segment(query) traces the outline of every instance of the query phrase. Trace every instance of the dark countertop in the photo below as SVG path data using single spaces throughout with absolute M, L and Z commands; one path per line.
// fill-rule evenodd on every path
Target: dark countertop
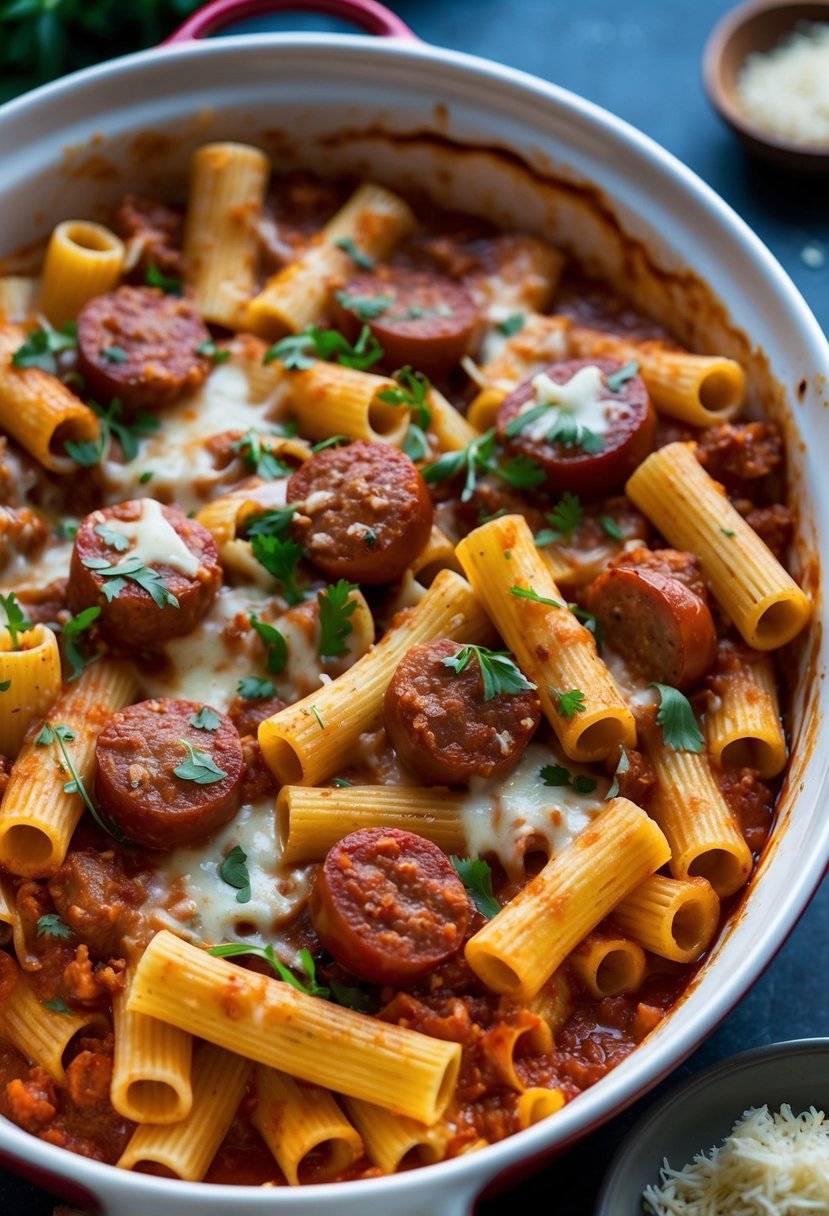
M 824 326 L 829 325 L 829 187 L 785 179 L 746 162 L 731 135 L 711 112 L 701 89 L 699 66 L 706 35 L 730 5 L 726 0 L 663 0 L 658 5 L 648 0 L 580 0 L 572 5 L 561 0 L 398 0 L 390 5 L 426 41 L 501 61 L 555 82 L 611 110 L 655 138 L 711 184 L 763 238 L 791 276 Z M 829 883 L 824 882 L 793 934 L 765 975 L 707 1042 L 656 1091 L 564 1155 L 534 1179 L 511 1189 L 508 1195 L 479 1204 L 479 1216 L 503 1216 L 508 1207 L 520 1210 L 542 1194 L 560 1216 L 590 1216 L 604 1169 L 629 1127 L 656 1097 L 679 1080 L 715 1061 L 766 1042 L 828 1035 L 826 970 L 829 965 Z M 51 1216 L 55 1202 L 47 1194 L 0 1171 L 0 1215 Z M 346 28 L 328 20 L 279 18 L 247 23 L 245 28 Z M 812 270 L 802 259 L 803 248 L 815 241 L 827 256 L 826 266 Z

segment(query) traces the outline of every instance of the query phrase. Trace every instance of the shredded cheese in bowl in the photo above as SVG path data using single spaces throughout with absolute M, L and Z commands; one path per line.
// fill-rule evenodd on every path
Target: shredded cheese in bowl
M 697 1155 L 679 1171 L 671 1168 L 666 1158 L 660 1171 L 660 1186 L 648 1186 L 643 1193 L 644 1209 L 656 1216 L 799 1216 L 803 1213 L 829 1213 L 829 1128 L 823 1112 L 812 1108 L 796 1116 L 788 1104 L 783 1104 L 778 1112 L 771 1113 L 766 1105 L 745 1111 L 721 1146 Z
M 801 145 L 829 145 L 829 23 L 801 22 L 780 43 L 769 51 L 749 55 L 739 73 L 734 99 L 747 118 L 770 134 Z

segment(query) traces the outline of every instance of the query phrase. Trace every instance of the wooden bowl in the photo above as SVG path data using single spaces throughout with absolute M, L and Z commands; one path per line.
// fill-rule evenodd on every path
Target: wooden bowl
M 782 169 L 809 174 L 829 174 L 829 144 L 795 143 L 765 130 L 746 116 L 735 101 L 737 77 L 749 53 L 769 51 L 801 21 L 829 22 L 829 0 L 823 2 L 801 3 L 796 0 L 749 0 L 725 15 L 713 30 L 706 44 L 703 56 L 703 81 L 710 101 L 721 117 L 735 132 L 749 151 Z

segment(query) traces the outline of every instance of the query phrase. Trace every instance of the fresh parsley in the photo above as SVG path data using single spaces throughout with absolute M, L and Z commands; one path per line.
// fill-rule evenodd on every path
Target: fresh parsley
M 337 788 L 352 788 L 354 784 L 343 778 L 336 777 L 332 779 L 332 785 Z
M 219 873 L 224 882 L 237 890 L 236 901 L 241 904 L 249 902 L 252 894 L 249 871 L 247 865 L 247 855 L 240 846 L 236 845 L 230 851 L 224 859 L 220 867 Z
M 77 534 L 80 522 L 75 519 L 67 518 L 58 522 L 56 526 L 56 533 L 60 539 L 69 540 L 74 540 Z
M 214 340 L 210 339 L 201 343 L 196 349 L 196 353 L 201 356 L 210 359 L 214 366 L 222 364 L 230 360 L 231 356 L 231 351 L 226 349 L 219 348 Z
M 304 994 L 324 998 L 330 995 L 328 988 L 319 985 L 316 980 L 315 963 L 309 951 L 303 948 L 299 953 L 302 969 L 306 978 L 306 983 L 301 982 L 276 956 L 272 945 L 262 946 L 231 943 L 210 948 L 208 953 L 218 958 L 226 958 L 250 955 L 260 958 L 269 963 L 280 979 Z
M 64 1002 L 62 998 L 57 998 L 50 1000 L 45 1000 L 41 1001 L 42 1006 L 51 1012 L 70 1016 L 74 1016 L 74 1011 Z
M 272 681 L 266 678 L 252 676 L 241 679 L 237 686 L 237 693 L 242 699 L 251 700 L 265 699 L 276 695 L 277 687 Z
M 638 374 L 639 370 L 639 364 L 635 361 L 630 361 L 623 366 L 618 370 L 606 376 L 605 381 L 606 387 L 616 394 L 622 389 L 621 388 Z
M 149 286 L 156 287 L 168 294 L 180 296 L 182 292 L 182 283 L 180 278 L 173 276 L 166 276 L 151 262 L 148 267 L 145 276 L 145 284 Z
M 656 720 L 661 727 L 665 745 L 677 751 L 702 752 L 704 748 L 704 739 L 689 701 L 680 691 L 670 686 L 654 682 L 650 685 L 658 690 L 660 701 L 660 707 L 657 713 Z
M 221 725 L 221 718 L 210 707 L 205 705 L 200 708 L 195 714 L 190 715 L 188 722 L 196 729 L 212 732 L 216 731 Z
M 124 588 L 127 580 L 133 581 L 148 593 L 158 608 L 169 606 L 179 609 L 179 600 L 168 589 L 161 575 L 151 567 L 146 566 L 137 555 L 125 559 L 116 565 L 112 565 L 102 558 L 82 558 L 82 563 L 99 577 L 105 580 L 102 590 L 107 602 L 112 602 Z
M 568 412 L 562 411 L 545 437 L 547 443 L 552 445 L 558 444 L 566 448 L 579 448 L 587 454 L 596 454 L 602 451 L 606 445 L 603 437 L 594 433 L 590 428 L 577 423 Z
M 358 987 L 349 986 L 336 979 L 331 979 L 330 984 L 330 995 L 337 1004 L 357 1012 L 368 1013 L 374 1011 L 374 1003 L 368 994 Z
M 397 382 L 397 387 L 382 390 L 378 395 L 379 400 L 395 406 L 408 406 L 417 425 L 424 430 L 428 428 L 431 422 L 431 412 L 428 402 L 428 396 L 431 389 L 430 381 L 423 373 L 414 371 L 411 366 L 407 365 L 394 372 L 394 378 Z
M 26 632 L 32 628 L 32 622 L 28 620 L 18 602 L 14 592 L 9 592 L 7 596 L 0 593 L 0 604 L 6 616 L 6 627 L 10 636 L 11 650 L 17 651 L 20 647 L 20 635 Z
M 550 528 L 541 530 L 535 537 L 536 546 L 542 547 L 548 544 L 571 539 L 574 532 L 581 522 L 583 517 L 583 510 L 580 497 L 566 490 L 553 510 L 544 516 Z
M 531 588 L 524 588 L 516 584 L 511 587 L 510 594 L 518 598 L 529 600 L 536 603 L 561 608 L 565 606 L 562 602 L 541 595 Z
M 103 348 L 101 352 L 104 358 L 108 361 L 113 363 L 122 364 L 126 362 L 128 358 L 127 353 L 121 348 L 115 345 Z
M 6 680 L 0 681 L 0 693 L 4 693 L 10 689 L 12 683 L 11 678 Z
M 531 489 L 539 486 L 546 481 L 546 473 L 539 463 L 529 456 L 522 455 L 508 459 L 505 464 L 496 464 L 491 467 L 492 472 L 514 488 L 521 489 Z
M 72 931 L 70 927 L 63 922 L 58 914 L 47 914 L 42 916 L 38 919 L 36 928 L 38 937 L 44 936 L 58 938 L 68 938 L 72 936 Z
M 722 534 L 728 538 L 733 538 L 736 534 L 734 530 L 724 528 L 720 528 Z
M 618 797 L 620 790 L 619 776 L 628 772 L 630 768 L 630 760 L 625 746 L 620 744 L 620 754 L 610 787 L 608 789 L 606 796 L 607 800 Z
M 430 451 L 428 439 L 422 428 L 416 424 L 410 424 L 402 445 L 402 450 L 414 463 L 418 463 L 428 458 Z
M 564 765 L 546 765 L 539 770 L 539 776 L 545 786 L 554 787 L 571 786 L 576 793 L 583 795 L 593 792 L 597 785 L 597 780 L 585 774 L 579 774 L 573 775 Z
M 119 552 L 124 552 L 130 548 L 130 541 L 126 536 L 110 527 L 107 523 L 103 521 L 95 525 L 94 531 L 101 539 L 106 546 L 113 548 Z
M 601 651 L 603 636 L 601 623 L 596 615 L 581 607 L 576 602 L 571 602 L 567 604 L 574 616 L 583 623 L 586 629 L 593 634 L 596 644 L 598 650 Z
M 501 911 L 501 906 L 494 895 L 492 885 L 492 873 L 489 864 L 483 859 L 465 859 L 452 854 L 450 862 L 466 888 L 478 911 L 489 921 Z
M 66 453 L 82 467 L 92 467 L 104 460 L 109 449 L 111 437 L 115 437 L 120 444 L 126 462 L 132 461 L 138 454 L 139 440 L 148 437 L 160 428 L 160 419 L 155 415 L 141 410 L 128 423 L 122 420 L 122 403 L 116 398 L 105 409 L 91 400 L 88 404 L 99 418 L 100 432 L 97 440 L 67 441 L 64 445 Z
M 334 241 L 334 245 L 347 254 L 358 268 L 366 271 L 370 271 L 374 269 L 375 263 L 374 259 L 359 249 L 352 237 L 343 237 Z
M 464 671 L 473 657 L 477 659 L 482 679 L 484 700 L 488 701 L 501 694 L 510 695 L 535 688 L 535 685 L 528 681 L 508 652 L 498 652 L 473 644 L 465 644 L 454 654 L 443 659 L 442 664 L 448 667 L 458 675 Z
M 453 478 L 465 471 L 466 475 L 461 497 L 461 502 L 468 502 L 474 492 L 478 475 L 491 469 L 495 443 L 496 430 L 493 428 L 468 443 L 461 451 L 447 452 L 441 455 L 438 460 L 423 470 L 423 477 L 429 483 L 439 482 Z
M 567 691 L 549 688 L 550 695 L 557 701 L 556 709 L 559 714 L 569 720 L 573 718 L 576 712 L 584 712 L 586 708 L 584 701 L 584 695 L 578 688 Z
M 364 324 L 356 341 L 353 345 L 337 330 L 320 328 L 312 325 L 300 333 L 282 339 L 273 345 L 264 355 L 263 362 L 267 364 L 278 358 L 287 370 L 308 370 L 317 359 L 336 361 L 342 365 L 359 370 L 365 370 L 383 358 L 383 350 L 368 326 Z
M 263 441 L 267 436 L 261 436 L 252 430 L 250 430 L 231 445 L 233 451 L 239 455 L 246 469 L 267 480 L 273 480 L 290 476 L 292 470 L 275 456 Z
M 285 598 L 290 606 L 301 602 L 303 595 L 296 582 L 296 569 L 299 561 L 303 555 L 302 547 L 291 539 L 272 535 L 254 534 L 251 538 L 251 548 L 254 556 L 269 573 L 282 584 Z
M 77 330 L 74 322 L 67 322 L 60 331 L 39 329 L 30 333 L 22 345 L 13 353 L 11 361 L 13 366 L 20 368 L 37 367 L 53 375 L 57 375 L 58 369 L 56 356 L 64 351 L 77 349 Z
M 279 674 L 284 670 L 287 660 L 287 644 L 283 635 L 276 627 L 260 620 L 255 613 L 251 612 L 249 618 L 251 625 L 264 644 L 267 654 L 267 670 L 273 674 Z
M 359 587 L 341 578 L 336 584 L 330 586 L 318 595 L 319 615 L 319 639 L 318 654 L 323 659 L 337 657 L 346 653 L 348 649 L 345 639 L 352 633 L 353 625 L 350 619 L 357 607 L 357 600 L 350 597 Z
M 600 517 L 600 524 L 605 533 L 612 539 L 618 542 L 622 542 L 624 538 L 620 528 L 614 519 L 609 515 L 605 514 Z
M 372 296 L 363 296 L 350 294 L 343 290 L 335 292 L 335 298 L 342 308 L 353 313 L 363 322 L 368 322 L 382 316 L 395 302 L 395 297 L 391 295 L 380 294 Z
M 331 447 L 336 447 L 350 443 L 349 437 L 343 434 L 335 434 L 311 446 L 311 452 L 316 453 Z
M 526 317 L 524 313 L 520 312 L 516 312 L 497 322 L 495 328 L 502 334 L 507 337 L 511 337 L 518 333 L 524 326 L 526 322 Z
M 56 741 L 62 756 L 62 766 L 70 775 L 70 780 L 64 784 L 63 791 L 68 794 L 78 794 L 99 827 L 118 842 L 122 843 L 127 839 L 116 821 L 98 810 L 92 800 L 69 752 L 67 744 L 72 742 L 76 737 L 75 733 L 64 724 L 52 724 L 46 721 L 34 741 L 35 746 L 47 746 Z
M 297 508 L 296 504 L 285 507 L 273 509 L 251 515 L 245 520 L 244 527 L 245 532 L 248 537 L 259 535 L 280 537 L 287 532 Z
M 200 785 L 214 784 L 224 779 L 228 774 L 216 765 L 208 753 L 195 748 L 186 740 L 181 738 L 177 741 L 184 746 L 188 753 L 188 759 L 184 761 L 173 770 L 175 775 L 182 779 Z
M 103 652 L 99 651 L 88 657 L 81 653 L 78 646 L 78 641 L 81 636 L 88 631 L 100 615 L 102 610 L 100 606 L 90 606 L 68 620 L 63 626 L 61 634 L 66 658 L 70 665 L 71 671 L 67 682 L 71 682 L 78 678 L 87 667 L 101 657 Z

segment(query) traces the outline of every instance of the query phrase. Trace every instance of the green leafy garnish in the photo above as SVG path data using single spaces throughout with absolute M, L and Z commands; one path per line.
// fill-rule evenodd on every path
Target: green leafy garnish
M 567 604 L 571 611 L 584 625 L 587 630 L 593 634 L 598 651 L 602 649 L 602 630 L 601 623 L 595 615 L 587 610 L 582 608 L 576 602 L 571 602 Z
M 518 333 L 524 326 L 526 322 L 526 317 L 524 313 L 520 312 L 516 312 L 497 322 L 495 328 L 502 334 L 507 337 L 511 337 Z
M 111 816 L 106 816 L 96 808 L 66 746 L 76 738 L 75 733 L 65 725 L 45 722 L 35 741 L 35 746 L 46 746 L 56 741 L 64 762 L 60 765 L 69 772 L 71 779 L 65 783 L 63 789 L 65 793 L 72 794 L 77 793 L 99 827 L 118 842 L 124 842 L 126 838 L 116 821 Z
M 195 714 L 190 715 L 188 722 L 196 729 L 214 732 L 221 726 L 221 718 L 209 707 L 205 705 L 200 708 Z
M 734 530 L 724 528 L 720 528 L 723 535 L 729 538 L 733 538 L 736 534 Z
M 367 322 L 377 318 L 384 314 L 395 303 L 395 296 L 380 294 L 373 296 L 362 296 L 350 294 L 345 291 L 341 290 L 335 293 L 335 298 L 341 307 L 353 313 L 363 322 Z
M 307 715 L 310 714 L 314 717 L 321 731 L 324 730 L 324 724 L 316 705 L 312 704 L 307 710 L 303 708 L 302 712 Z
M 251 548 L 254 556 L 272 576 L 282 584 L 285 598 L 290 606 L 301 602 L 303 596 L 296 583 L 296 567 L 303 554 L 302 547 L 291 539 L 272 535 L 255 533 L 251 538 Z
M 123 411 L 120 400 L 114 398 L 106 409 L 91 401 L 89 405 L 99 418 L 100 432 L 98 440 L 68 441 L 63 445 L 68 455 L 83 467 L 93 467 L 105 459 L 113 435 L 119 440 L 126 462 L 132 461 L 138 453 L 139 440 L 152 434 L 160 428 L 160 419 L 153 414 L 141 410 L 128 423 L 121 420 Z
M 146 566 L 137 555 L 126 558 L 115 566 L 100 558 L 83 558 L 82 563 L 101 578 L 109 581 L 104 583 L 102 590 L 108 602 L 112 602 L 126 586 L 126 580 L 133 581 L 148 593 L 158 608 L 168 606 L 179 608 L 179 600 L 168 589 L 161 575 L 151 567 Z
M 263 437 L 250 429 L 245 435 L 232 443 L 232 450 L 240 456 L 246 469 L 267 480 L 274 480 L 291 475 L 292 470 L 269 451 L 268 447 L 261 441 Z
M 318 596 L 320 629 L 318 653 L 322 659 L 337 657 L 347 653 L 348 648 L 345 641 L 354 628 L 350 619 L 357 607 L 357 600 L 350 598 L 353 592 L 358 590 L 358 586 L 341 578 L 336 584 L 330 586 Z
M 416 424 L 410 424 L 402 445 L 402 450 L 414 463 L 418 463 L 428 458 L 430 449 L 427 437 L 422 428 Z
M 266 678 L 252 676 L 241 679 L 237 686 L 237 692 L 240 697 L 247 700 L 254 700 L 265 699 L 276 695 L 277 687 L 272 681 Z
M 231 356 L 231 351 L 226 349 L 219 348 L 214 340 L 210 339 L 201 343 L 196 349 L 196 354 L 210 359 L 214 366 L 222 364 L 230 360 Z
M 69 518 L 57 522 L 56 531 L 59 538 L 66 540 L 75 540 L 79 526 L 79 521 Z
M 332 784 L 337 788 L 352 788 L 354 784 L 350 782 L 343 778 L 336 777 L 332 779 Z
M 618 370 L 605 377 L 605 386 L 615 393 L 619 392 L 621 388 L 638 374 L 639 370 L 639 364 L 635 361 L 630 361 L 623 366 Z
M 113 529 L 105 522 L 101 522 L 94 527 L 95 532 L 101 539 L 106 546 L 113 548 L 119 552 L 124 552 L 129 549 L 130 545 L 129 539 L 121 533 Z
M 357 246 L 352 237 L 343 237 L 334 241 L 334 245 L 346 253 L 358 268 L 366 271 L 370 271 L 374 269 L 375 263 L 374 259 L 360 250 Z
M 46 1009 L 52 1012 L 70 1016 L 74 1016 L 74 1011 L 64 1002 L 62 998 L 56 998 L 52 1000 L 45 1000 L 41 1001 L 42 1006 Z
M 417 425 L 424 430 L 428 428 L 431 422 L 431 413 L 428 402 L 428 397 L 431 387 L 430 381 L 423 373 L 414 371 L 410 365 L 397 370 L 394 374 L 398 387 L 382 390 L 378 395 L 378 400 L 397 406 L 404 405 L 409 407 Z
M 190 758 L 184 761 L 173 770 L 175 775 L 182 779 L 201 785 L 213 784 L 222 780 L 226 777 L 227 773 L 216 765 L 208 753 L 195 748 L 187 740 L 179 738 L 178 742 L 185 746 Z
M 311 451 L 315 453 L 328 449 L 326 448 L 341 446 L 350 442 L 349 437 L 343 434 L 335 434 L 311 446 Z
M 575 530 L 581 522 L 583 517 L 583 509 L 579 496 L 566 490 L 556 507 L 550 512 L 545 515 L 546 521 L 551 525 L 550 529 L 542 529 L 535 538 L 536 545 L 541 546 L 563 540 L 570 540 Z
M 64 624 L 62 628 L 62 634 L 65 656 L 71 667 L 71 671 L 67 682 L 71 682 L 78 678 L 89 665 L 99 659 L 103 652 L 100 651 L 89 657 L 82 655 L 78 647 L 78 638 L 88 630 L 101 614 L 101 606 L 92 606 L 83 610 Z
M 236 902 L 241 903 L 246 903 L 250 901 L 252 895 L 249 871 L 246 864 L 248 855 L 236 844 L 224 858 L 219 872 L 222 879 L 230 886 L 237 889 Z
M 585 453 L 596 454 L 602 451 L 606 445 L 603 437 L 594 433 L 590 428 L 579 424 L 568 414 L 562 411 L 545 438 L 548 444 L 558 444 L 567 448 L 581 448 Z
M 595 790 L 597 783 L 596 779 L 584 774 L 573 775 L 564 765 L 548 765 L 542 767 L 539 771 L 543 784 L 550 787 L 559 787 L 570 785 L 576 793 L 584 795 L 591 793 Z
M 249 616 L 250 623 L 266 647 L 267 657 L 267 670 L 273 674 L 279 674 L 284 670 L 287 660 L 287 646 L 284 636 L 276 627 L 260 620 L 255 613 L 251 612 Z
M 265 536 L 281 536 L 289 529 L 293 516 L 297 509 L 297 504 L 281 508 L 277 508 L 248 516 L 244 525 L 245 534 L 249 537 L 258 535 Z
M 584 795 L 591 793 L 595 790 L 597 784 L 597 780 L 585 774 L 578 774 L 574 776 L 571 784 L 575 792 Z
M 324 998 L 329 996 L 329 989 L 317 984 L 314 960 L 309 951 L 305 948 L 298 953 L 307 982 L 303 983 L 276 957 L 273 946 L 269 944 L 264 947 L 239 943 L 231 943 L 210 948 L 207 952 L 215 957 L 224 958 L 251 955 L 264 959 L 282 980 L 304 994 Z
M 5 613 L 6 619 L 6 627 L 10 636 L 11 650 L 17 651 L 20 647 L 19 638 L 21 634 L 26 632 L 32 628 L 32 622 L 28 620 L 18 602 L 14 592 L 9 592 L 7 596 L 0 593 L 0 604 Z
M 535 689 L 535 685 L 528 681 L 520 670 L 509 652 L 497 652 L 478 645 L 466 644 L 454 654 L 443 659 L 441 663 L 460 675 L 466 668 L 474 656 L 477 660 L 482 677 L 484 700 L 488 701 L 501 694 L 512 695 L 523 691 Z
M 556 699 L 558 713 L 569 720 L 573 718 L 576 712 L 584 712 L 586 708 L 584 701 L 584 695 L 579 689 L 573 689 L 565 692 L 551 687 L 549 691 L 551 696 Z
M 629 771 L 630 767 L 630 760 L 625 746 L 620 744 L 620 756 L 613 777 L 611 784 L 606 795 L 607 800 L 618 797 L 620 790 L 619 776 Z
M 466 474 L 464 488 L 461 494 L 461 502 L 468 502 L 474 492 L 477 476 L 491 469 L 495 444 L 496 428 L 491 429 L 470 442 L 461 450 L 442 454 L 438 460 L 423 470 L 423 477 L 429 483 L 444 481 L 455 477 L 465 470 Z
M 150 263 L 145 274 L 145 284 L 149 286 L 156 287 L 168 294 L 175 295 L 181 295 L 182 289 L 182 283 L 180 278 L 173 276 L 166 276 L 158 269 L 154 263 Z
M 151 480 L 155 473 L 151 470 L 146 470 L 140 474 L 139 479 L 139 483 L 143 485 L 147 484 Z
M 55 356 L 65 351 L 77 349 L 77 330 L 74 322 L 67 322 L 60 331 L 39 329 L 30 333 L 22 345 L 13 353 L 11 361 L 13 366 L 21 368 L 37 367 L 55 376 L 59 370 Z
M 680 691 L 670 686 L 654 682 L 650 686 L 656 688 L 660 697 L 660 706 L 655 720 L 662 727 L 664 744 L 674 750 L 698 753 L 704 750 L 704 739 L 689 701 Z
M 349 986 L 336 979 L 331 979 L 330 984 L 330 995 L 337 1004 L 357 1012 L 366 1013 L 372 1012 L 374 1008 L 374 1003 L 369 996 L 361 988 Z
M 514 584 L 510 589 L 510 593 L 517 598 L 526 599 L 541 604 L 562 608 L 565 606 L 562 602 L 541 595 L 531 588 L 524 588 Z
M 515 488 L 526 489 L 534 488 L 542 484 L 546 479 L 546 475 L 542 467 L 531 457 L 521 455 L 507 460 L 505 464 L 491 466 L 491 471 L 507 483 Z
M 63 922 L 58 914 L 47 914 L 40 917 L 37 922 L 37 937 L 44 936 L 58 938 L 68 938 L 72 936 L 72 931 L 70 927 Z
M 601 516 L 600 521 L 601 526 L 606 534 L 614 540 L 622 542 L 624 538 L 620 528 L 614 519 L 609 515 L 606 514 Z
M 8 691 L 10 688 L 12 683 L 11 678 L 0 682 L 0 693 Z
M 452 854 L 450 861 L 478 910 L 489 921 L 501 911 L 501 906 L 494 895 L 492 887 L 492 873 L 489 864 L 483 859 L 465 859 Z
M 128 357 L 127 353 L 120 347 L 113 345 L 102 349 L 102 354 L 107 361 L 114 363 L 122 364 L 127 361 Z
M 352 345 L 339 331 L 332 329 L 321 329 L 312 325 L 302 332 L 282 339 L 273 345 L 265 354 L 263 361 L 265 365 L 278 358 L 288 370 L 308 370 L 318 358 L 328 361 L 336 361 L 344 366 L 364 371 L 383 357 L 383 350 L 368 326 L 364 324 L 356 342 Z

